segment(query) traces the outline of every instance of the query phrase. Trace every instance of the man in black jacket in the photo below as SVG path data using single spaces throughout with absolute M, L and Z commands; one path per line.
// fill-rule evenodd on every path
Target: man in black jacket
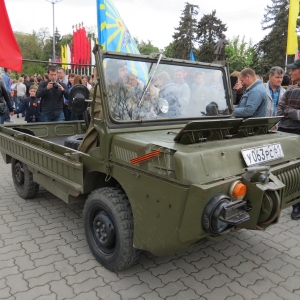
M 41 104 L 40 102 L 41 110 L 41 122 L 65 121 L 63 110 L 63 97 L 68 100 L 68 91 L 67 86 L 63 83 L 57 83 L 57 66 L 48 66 L 48 74 L 49 80 L 40 83 L 36 95 L 37 98 L 41 98 Z
M 8 94 L 4 83 L 1 79 L 0 82 L 0 124 L 4 124 L 5 118 L 5 106 L 6 104 L 11 115 L 13 115 L 13 108 Z

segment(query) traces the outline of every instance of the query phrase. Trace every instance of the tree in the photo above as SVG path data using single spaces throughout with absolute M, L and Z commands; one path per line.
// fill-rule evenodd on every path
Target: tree
M 163 52 L 165 56 L 169 58 L 173 58 L 174 57 L 173 50 L 173 43 L 172 41 L 169 45 L 164 48 Z
M 227 60 L 229 62 L 230 72 L 236 71 L 240 71 L 245 68 L 249 68 L 252 63 L 253 57 L 255 51 L 253 46 L 251 40 L 247 43 L 246 41 L 245 43 L 245 37 L 240 38 L 238 35 L 231 40 L 229 40 L 229 44 L 227 45 L 225 49 Z
M 173 37 L 172 48 L 172 54 L 174 58 L 186 59 L 188 60 L 190 56 L 190 51 L 193 47 L 196 40 L 196 36 L 197 24 L 196 16 L 198 15 L 198 6 L 190 4 L 186 1 L 184 10 L 182 12 L 182 16 L 180 20 L 179 25 L 175 30 Z
M 23 59 L 34 60 L 45 60 L 45 58 L 43 50 L 43 46 L 40 40 L 35 32 L 31 34 L 27 34 L 18 32 L 13 33 L 15 34 L 16 39 L 21 51 Z M 23 65 L 22 72 L 28 74 L 40 73 L 44 73 L 47 65 L 34 62 L 28 62 L 24 61 Z
M 288 16 L 289 0 L 272 0 L 272 5 L 268 5 L 266 9 L 266 13 L 261 23 L 263 30 L 271 29 L 270 33 L 264 37 L 264 39 L 257 44 L 256 47 L 259 60 L 256 71 L 263 76 L 266 77 L 271 67 L 276 66 L 280 66 L 284 68 L 285 64 L 286 52 L 287 38 L 288 20 Z M 292 57 L 288 58 L 293 61 Z M 299 19 L 298 24 L 299 26 Z
M 141 54 L 148 55 L 152 53 L 159 53 L 160 51 L 158 47 L 154 46 L 150 40 L 147 41 L 149 42 L 142 41 L 144 40 L 139 41 L 138 38 L 134 37 L 134 39 Z
M 44 47 L 45 43 L 45 40 L 48 39 L 49 39 L 50 35 L 50 31 L 48 27 L 43 27 L 45 28 L 40 28 L 38 32 L 37 31 L 36 35 L 38 39 Z
M 227 31 L 226 24 L 223 24 L 221 20 L 216 17 L 216 10 L 213 10 L 211 14 L 204 14 L 198 23 L 197 30 L 197 38 L 199 46 L 199 51 L 197 55 L 197 60 L 205 62 L 211 62 L 215 59 L 214 51 L 214 47 L 218 39 L 220 39 L 222 34 Z
M 61 57 L 61 45 L 64 45 L 71 42 L 72 41 L 72 37 L 70 34 L 63 36 L 61 36 L 58 32 L 58 35 L 55 35 L 55 53 L 56 59 Z M 53 36 L 50 37 L 50 38 L 46 40 L 43 48 L 44 54 L 45 57 L 47 61 L 53 58 Z

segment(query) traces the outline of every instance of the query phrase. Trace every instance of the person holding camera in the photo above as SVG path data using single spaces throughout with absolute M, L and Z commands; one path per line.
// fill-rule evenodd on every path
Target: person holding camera
M 40 104 L 41 109 L 41 113 L 40 122 L 53 122 L 64 121 L 65 119 L 63 111 L 63 100 L 64 98 L 68 100 L 68 95 L 69 95 L 67 86 L 63 82 L 57 83 L 57 66 L 48 66 L 48 80 L 40 83 L 36 95 L 36 97 L 41 99 Z

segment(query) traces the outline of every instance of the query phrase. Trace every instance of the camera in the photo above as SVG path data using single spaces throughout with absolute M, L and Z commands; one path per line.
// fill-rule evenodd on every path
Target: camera
M 53 88 L 57 89 L 58 88 L 58 84 L 55 82 L 53 82 Z

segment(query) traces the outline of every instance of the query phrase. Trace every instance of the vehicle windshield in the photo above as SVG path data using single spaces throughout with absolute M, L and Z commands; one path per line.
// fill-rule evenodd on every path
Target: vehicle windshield
M 119 121 L 138 120 L 153 120 L 171 118 L 193 118 L 228 115 L 224 75 L 221 69 L 199 66 L 182 66 L 163 61 L 157 67 L 155 62 L 144 62 L 131 60 L 113 59 L 104 59 L 107 96 L 111 117 L 115 120 Z

